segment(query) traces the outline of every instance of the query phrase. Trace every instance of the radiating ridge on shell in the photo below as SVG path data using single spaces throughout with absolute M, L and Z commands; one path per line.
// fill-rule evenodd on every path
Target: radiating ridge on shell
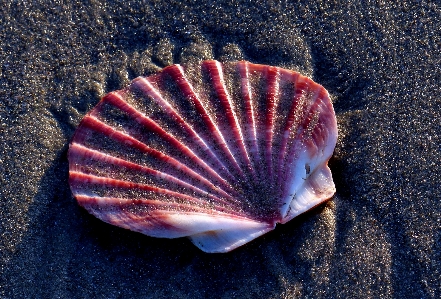
M 150 77 L 137 77 L 125 89 L 109 93 L 83 118 L 69 146 L 69 181 L 72 192 L 81 206 L 103 221 L 151 236 L 167 238 L 187 237 L 204 252 L 228 252 L 275 228 L 277 223 L 284 223 L 327 200 L 335 193 L 335 187 L 327 163 L 333 152 L 337 138 L 337 127 L 335 115 L 328 93 L 323 87 L 297 72 L 276 67 L 249 63 L 245 61 L 225 63 L 211 60 L 189 66 L 173 65 Z

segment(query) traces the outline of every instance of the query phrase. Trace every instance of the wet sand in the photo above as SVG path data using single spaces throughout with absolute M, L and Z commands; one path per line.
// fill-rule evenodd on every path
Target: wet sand
M 2 4 L 0 10 L 0 199 L 0 298 L 371 298 L 440 298 L 441 292 L 441 193 L 439 186 L 441 157 L 441 7 L 430 3 L 370 4 L 301 1 L 297 4 L 275 4 L 220 1 L 213 5 L 200 1 L 175 3 L 126 1 L 122 4 L 95 1 L 87 4 Z M 106 92 L 120 88 L 136 76 L 149 74 L 168 64 L 189 62 L 207 58 L 242 59 L 294 69 L 310 76 L 330 91 L 337 116 L 340 136 L 330 165 L 337 189 L 333 200 L 228 254 L 204 254 L 186 239 L 170 240 L 151 238 L 103 223 L 79 208 L 69 191 L 67 153 L 68 143 L 81 119 Z

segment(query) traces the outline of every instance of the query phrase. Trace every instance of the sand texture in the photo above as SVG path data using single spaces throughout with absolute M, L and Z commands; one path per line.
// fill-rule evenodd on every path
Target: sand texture
M 441 103 L 441 5 L 424 1 L 407 2 L 383 1 L 282 1 L 278 4 L 265 1 L 134 1 L 2 1 L 0 10 L 0 298 L 441 298 Z M 252 62 L 275 65 L 300 71 L 328 89 L 334 104 L 340 135 L 330 164 L 337 190 L 333 200 L 228 254 L 204 254 L 186 239 L 156 239 L 105 224 L 79 207 L 69 191 L 67 152 L 69 142 L 80 120 L 105 93 L 122 87 L 137 76 L 150 74 L 169 64 L 197 61 L 209 58 L 223 60 L 246 59 Z

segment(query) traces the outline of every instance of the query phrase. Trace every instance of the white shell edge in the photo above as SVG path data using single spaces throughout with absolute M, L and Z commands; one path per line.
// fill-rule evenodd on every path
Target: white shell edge
M 265 223 L 260 222 L 256 222 L 254 227 L 243 227 L 238 229 L 242 224 L 241 222 L 237 222 L 237 226 L 229 230 L 220 229 L 213 231 L 209 231 L 191 236 L 188 237 L 194 244 L 196 246 L 203 251 L 209 253 L 221 253 L 230 251 L 262 235 L 275 228 L 275 223 L 272 227 Z

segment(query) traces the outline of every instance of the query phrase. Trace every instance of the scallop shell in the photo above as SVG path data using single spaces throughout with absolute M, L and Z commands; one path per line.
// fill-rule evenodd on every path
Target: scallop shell
M 108 223 L 155 237 L 172 238 L 187 237 L 204 252 L 228 252 L 275 228 L 277 223 L 284 223 L 327 200 L 335 193 L 335 187 L 327 163 L 333 152 L 337 137 L 336 117 L 327 91 L 320 85 L 294 71 L 271 66 L 254 64 L 245 61 L 225 63 L 211 60 L 192 66 L 171 65 L 153 76 L 136 78 L 125 89 L 109 93 L 82 120 L 69 147 L 69 181 L 72 192 L 79 204 L 96 217 Z

